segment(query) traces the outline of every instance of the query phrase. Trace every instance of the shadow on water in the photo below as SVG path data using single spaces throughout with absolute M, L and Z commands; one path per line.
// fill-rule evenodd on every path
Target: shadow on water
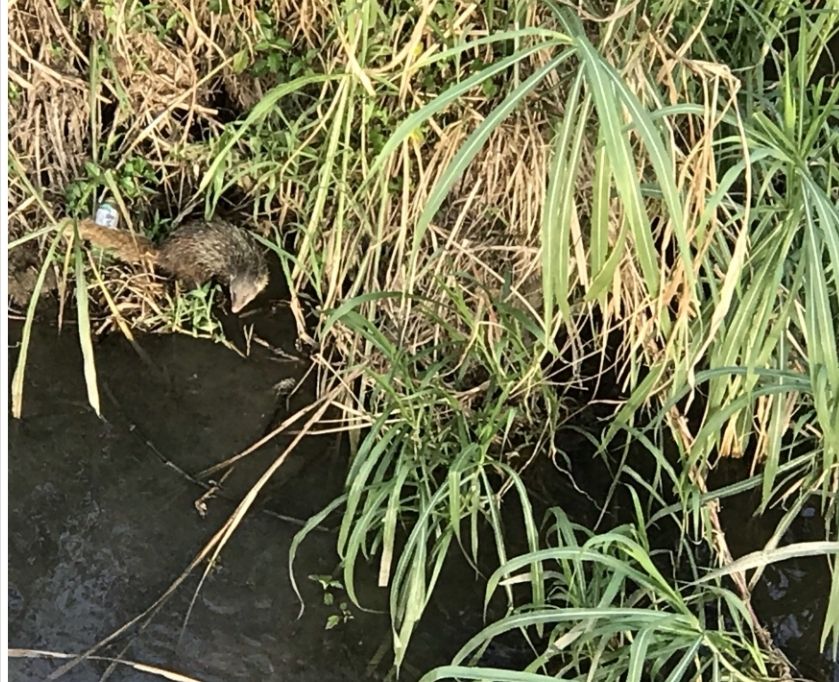
M 24 397 L 24 418 L 10 421 L 9 499 L 9 646 L 15 648 L 78 654 L 144 611 L 168 588 L 228 517 L 243 494 L 290 441 L 291 435 L 281 436 L 237 464 L 218 494 L 206 500 L 205 516 L 196 505 L 206 490 L 190 476 L 244 449 L 287 416 L 315 399 L 311 377 L 289 398 L 278 398 L 274 387 L 282 381 L 306 377 L 308 363 L 294 359 L 294 326 L 289 315 L 253 319 L 258 335 L 282 355 L 257 346 L 247 360 L 218 345 L 181 336 L 146 336 L 139 341 L 151 364 L 139 357 L 123 339 L 111 335 L 97 344 L 96 355 L 103 416 L 97 419 L 86 402 L 76 330 L 34 326 Z M 325 605 L 321 587 L 307 576 L 330 574 L 338 563 L 332 531 L 313 532 L 303 544 L 294 571 L 307 605 L 302 618 L 288 576 L 288 552 L 298 524 L 341 492 L 347 456 L 334 434 L 306 437 L 272 479 L 255 507 L 233 536 L 190 607 L 201 570 L 192 575 L 145 627 L 133 629 L 99 654 L 154 665 L 202 680 L 338 680 L 383 679 L 390 663 L 390 623 L 385 615 L 351 608 L 354 618 L 326 631 L 326 619 L 339 614 L 340 591 L 332 605 Z M 424 620 L 412 640 L 401 679 L 412 680 L 435 665 L 444 664 L 482 625 L 483 583 L 457 555 L 452 557 Z M 796 651 L 817 652 L 818 618 L 826 601 L 826 577 L 810 564 L 784 571 L 783 617 L 771 617 L 776 633 L 791 632 L 781 643 Z M 39 658 L 16 658 L 10 661 L 11 680 L 43 680 L 63 662 Z M 375 567 L 357 579 L 363 605 L 382 610 L 384 591 L 375 589 Z M 522 651 L 501 641 L 488 651 L 486 665 L 521 665 Z M 88 660 L 67 673 L 62 680 L 98 680 L 107 671 L 107 663 Z M 119 666 L 108 675 L 109 680 L 156 680 L 160 677 Z M 10 364 L 16 364 L 20 325 L 10 324 Z M 819 680 L 839 680 L 839 671 L 829 672 L 826 664 L 807 672 Z M 552 485 L 545 503 L 572 499 Z M 748 519 L 734 510 L 732 524 Z

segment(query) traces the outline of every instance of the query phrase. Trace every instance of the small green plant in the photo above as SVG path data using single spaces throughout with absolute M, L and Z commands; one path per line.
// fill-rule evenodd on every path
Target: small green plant
M 166 324 L 176 330 L 182 331 L 198 337 L 220 340 L 224 339 L 222 326 L 215 316 L 214 307 L 217 300 L 223 296 L 217 283 L 209 282 L 201 286 L 187 290 L 172 299 L 170 309 L 165 314 Z
M 345 624 L 354 618 L 347 601 L 343 600 L 339 601 L 336 605 L 336 592 L 344 590 L 343 585 L 340 581 L 328 575 L 309 575 L 308 578 L 320 585 L 323 591 L 323 604 L 329 607 L 336 606 L 338 612 L 329 615 L 326 620 L 325 629 L 330 630 L 341 624 Z
M 171 219 L 167 218 L 163 218 L 158 210 L 155 210 L 151 219 L 145 229 L 145 234 L 151 239 L 155 241 L 165 237 L 172 229 L 171 224 Z
M 84 176 L 68 184 L 65 190 L 65 198 L 68 214 L 74 217 L 84 217 L 90 215 L 93 200 L 103 192 L 119 192 L 125 200 L 135 200 L 155 194 L 158 183 L 158 179 L 149 161 L 141 156 L 131 156 L 115 169 L 106 169 L 101 165 L 89 161 L 84 164 Z

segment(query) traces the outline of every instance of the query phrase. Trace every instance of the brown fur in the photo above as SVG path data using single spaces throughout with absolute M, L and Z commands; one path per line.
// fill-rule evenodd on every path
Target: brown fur
M 268 271 L 263 252 L 254 239 L 243 229 L 222 221 L 201 222 L 197 221 L 188 222 L 177 228 L 157 247 L 147 238 L 124 231 L 106 228 L 87 220 L 79 224 L 80 236 L 98 247 L 111 251 L 115 257 L 126 262 L 139 262 L 145 259 L 178 278 L 192 285 L 200 285 L 214 278 L 229 287 L 233 312 L 238 312 L 259 294 L 268 282 Z
M 79 222 L 79 233 L 82 239 L 90 241 L 93 245 L 111 252 L 117 258 L 125 262 L 136 263 L 146 259 L 156 262 L 157 258 L 157 250 L 152 242 L 147 238 L 133 233 L 100 226 L 89 220 Z

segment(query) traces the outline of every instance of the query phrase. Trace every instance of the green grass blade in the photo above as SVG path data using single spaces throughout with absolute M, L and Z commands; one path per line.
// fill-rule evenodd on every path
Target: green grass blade
M 420 247 L 428 227 L 454 184 L 459 180 L 466 168 L 482 147 L 493 131 L 548 74 L 552 72 L 562 63 L 570 58 L 573 52 L 569 50 L 552 59 L 526 79 L 520 86 L 506 97 L 467 138 L 441 176 L 429 195 L 426 204 L 414 230 L 410 258 L 408 291 L 411 291 Z
M 29 301 L 23 328 L 18 359 L 11 385 L 11 394 L 12 414 L 13 418 L 20 418 L 22 414 L 24 380 L 33 323 L 37 306 L 45 280 L 47 271 L 52 264 L 55 253 L 64 231 L 65 225 L 57 229 L 39 271 L 35 285 Z
M 87 286 L 84 263 L 81 246 L 81 240 L 78 233 L 78 228 L 74 227 L 76 232 L 74 242 L 76 285 L 77 316 L 79 328 L 79 339 L 83 357 L 84 369 L 84 375 L 86 384 L 88 401 L 96 414 L 100 417 L 100 405 L 97 381 L 97 376 L 90 324 Z

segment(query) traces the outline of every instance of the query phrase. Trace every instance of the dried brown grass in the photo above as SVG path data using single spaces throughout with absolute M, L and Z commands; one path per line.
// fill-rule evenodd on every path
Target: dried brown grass
M 218 16 L 202 2 L 197 9 L 173 0 L 147 7 L 145 3 L 123 0 L 109 5 L 71 4 L 63 12 L 53 0 L 15 0 L 9 6 L 10 48 L 9 70 L 13 93 L 9 106 L 10 152 L 20 172 L 10 179 L 10 241 L 41 233 L 39 238 L 12 246 L 16 302 L 22 303 L 27 294 L 28 271 L 43 258 L 47 236 L 45 229 L 67 215 L 83 215 L 92 208 L 91 202 L 108 194 L 118 202 L 123 225 L 136 230 L 151 224 L 155 212 L 172 217 L 201 202 L 195 191 L 212 153 L 212 142 L 223 130 L 223 116 L 240 115 L 274 83 L 235 73 L 231 62 L 238 50 L 252 50 L 258 27 L 255 2 L 231 2 L 229 14 Z M 139 326 L 160 317 L 148 311 L 167 307 L 162 287 L 135 284 L 141 270 L 101 261 L 105 282 L 118 306 Z M 315 41 L 328 18 L 325 6 L 314 4 L 272 3 L 272 10 L 307 41 Z M 132 196 L 124 195 L 120 175 L 137 156 L 150 165 L 155 179 L 151 191 Z M 67 203 L 66 192 L 73 183 L 91 186 L 94 194 L 77 207 Z M 90 166 L 111 175 L 91 182 Z M 218 100 L 235 111 L 218 112 Z M 99 296 L 99 311 L 107 315 L 107 307 Z

